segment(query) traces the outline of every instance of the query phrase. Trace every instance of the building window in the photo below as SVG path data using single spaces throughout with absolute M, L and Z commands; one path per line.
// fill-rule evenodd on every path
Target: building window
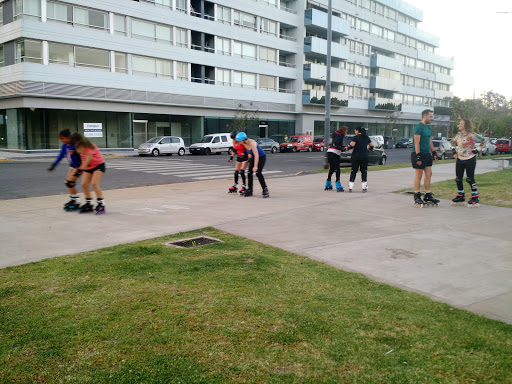
M 179 12 L 186 13 L 187 11 L 187 9 L 186 0 L 176 0 L 176 8 Z
M 150 23 L 138 20 L 132 20 L 132 37 L 159 42 L 172 43 L 172 31 L 170 27 L 165 26 L 157 24 Z
M 132 68 L 133 74 L 140 75 L 156 77 L 156 59 L 147 57 L 138 56 L 132 55 Z
M 237 87 L 256 89 L 256 74 L 246 73 L 244 72 L 234 71 L 233 76 L 233 85 Z
M 357 54 L 364 55 L 364 44 L 359 42 L 356 42 L 356 50 Z
M 107 30 L 109 29 L 108 14 L 107 12 L 103 12 L 90 9 L 74 7 L 74 22 L 76 25 L 80 25 L 92 28 Z
M 230 86 L 231 84 L 231 71 L 226 69 L 217 69 L 216 82 L 217 85 Z
M 222 6 L 218 5 L 220 6 L 217 6 L 217 21 L 225 24 L 231 24 L 231 9 L 227 7 Z
M 157 5 L 163 6 L 171 8 L 172 6 L 172 0 L 154 0 L 154 3 Z
M 41 0 L 15 0 L 14 5 L 14 19 L 16 20 L 25 16 L 32 17 L 41 18 Z
M 398 33 L 396 33 L 395 36 L 395 41 L 400 44 L 405 45 L 406 41 L 406 36 Z
M 125 16 L 115 14 L 114 17 L 114 33 L 120 35 L 126 36 L 126 20 Z
M 188 81 L 188 63 L 181 62 L 177 62 L 177 79 L 180 80 L 184 81 Z
M 41 41 L 25 39 L 16 42 L 16 63 L 25 62 L 42 63 L 41 45 Z
M 188 37 L 187 39 L 188 34 L 187 30 L 179 28 L 176 28 L 176 45 L 182 47 L 188 47 Z
M 4 52 L 4 46 L 2 45 L 0 45 L 0 67 L 3 67 L 5 65 Z
M 361 7 L 366 9 L 370 9 L 370 0 L 360 0 L 360 5 Z
M 259 89 L 261 90 L 276 91 L 276 77 L 263 75 L 260 75 L 260 80 Z
M 3 4 L 0 4 L 0 26 L 4 25 L 3 24 Z
M 47 4 L 47 20 L 61 22 L 71 24 L 73 23 L 73 8 L 71 5 L 67 5 L 50 1 Z
M 173 77 L 173 62 L 168 60 L 157 59 L 156 62 L 156 70 L 157 68 L 156 75 L 158 77 L 163 77 L 172 79 Z
M 102 70 L 110 71 L 110 52 L 105 50 L 81 47 L 75 47 L 75 67 L 84 67 Z
M 262 2 L 262 3 L 272 6 L 277 7 L 277 0 L 261 0 Z
M 217 37 L 217 41 L 216 45 L 217 49 L 217 52 L 221 54 L 230 56 L 231 54 L 231 41 L 232 40 L 223 38 Z
M 277 63 L 277 51 L 274 49 L 264 47 L 260 47 L 260 61 L 272 63 Z
M 370 32 L 370 23 L 362 20 L 358 20 L 359 22 L 359 29 L 364 32 Z
M 371 27 L 371 33 L 380 37 L 384 36 L 383 35 L 383 28 L 374 24 L 372 24 Z
M 387 8 L 387 17 L 393 20 L 396 20 L 397 16 L 396 10 L 395 10 L 391 8 Z
M 115 52 L 115 72 L 123 73 L 127 73 L 127 69 L 126 62 L 127 56 L 125 53 Z
M 49 42 L 49 63 L 54 64 L 60 64 L 74 66 L 74 53 L 73 46 L 64 44 Z
M 277 22 L 262 18 L 261 21 L 261 27 L 260 25 L 261 32 L 273 35 L 276 35 L 277 33 Z
M 256 45 L 234 41 L 233 47 L 234 55 L 238 57 L 251 59 L 256 60 Z
M 234 24 L 242 27 L 245 28 L 256 30 L 256 16 L 248 14 L 238 11 L 234 11 Z

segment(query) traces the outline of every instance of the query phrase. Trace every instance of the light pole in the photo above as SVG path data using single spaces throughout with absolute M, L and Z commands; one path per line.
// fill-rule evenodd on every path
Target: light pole
M 330 136 L 330 124 L 331 102 L 331 55 L 332 33 L 332 0 L 328 0 L 328 16 L 327 39 L 327 66 L 326 89 L 325 112 L 324 139 L 324 147 L 327 147 L 329 142 Z M 328 165 L 327 150 L 325 150 L 324 155 L 324 169 L 328 169 Z

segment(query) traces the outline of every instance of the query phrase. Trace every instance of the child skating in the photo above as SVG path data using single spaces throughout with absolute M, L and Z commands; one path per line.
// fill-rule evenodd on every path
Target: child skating
M 248 184 L 248 189 L 240 196 L 248 197 L 253 195 L 253 172 L 255 172 L 262 188 L 262 192 L 263 198 L 269 198 L 269 192 L 264 178 L 262 172 L 266 159 L 266 154 L 257 143 L 254 139 L 248 139 L 245 132 L 241 132 L 236 135 L 236 141 L 244 146 L 249 157 Z
M 100 187 L 100 183 L 106 170 L 104 160 L 98 147 L 89 140 L 77 132 L 71 135 L 71 141 L 77 150 L 81 157 L 82 162 L 80 166 L 77 170 L 76 174 L 79 175 L 83 172 L 82 181 L 82 186 L 86 199 L 86 203 L 80 208 L 80 213 L 87 213 L 95 210 L 97 215 L 105 213 L 105 205 L 102 191 Z M 90 189 L 91 183 L 97 198 L 97 206 L 93 209 Z
M 240 190 L 240 194 L 244 194 L 247 189 L 246 182 L 245 170 L 248 164 L 248 156 L 245 149 L 244 145 L 240 144 L 235 140 L 238 133 L 238 131 L 232 131 L 230 135 L 233 141 L 233 150 L 237 155 L 234 174 L 234 185 L 229 188 L 229 193 L 237 193 L 238 189 L 238 185 L 239 177 L 240 176 L 242 180 L 242 186 Z M 232 164 L 234 154 L 232 154 L 229 160 L 229 164 Z
M 77 169 L 81 163 L 81 158 L 80 156 L 71 142 L 71 135 L 70 130 L 66 129 L 59 132 L 59 139 L 63 144 L 60 152 L 58 156 L 48 169 L 48 172 L 51 173 L 63 158 L 66 157 L 70 167 L 67 173 L 65 184 L 68 189 L 70 196 L 70 201 L 64 205 L 64 211 L 76 211 L 80 209 L 80 201 L 76 187 L 76 181 L 80 175 L 75 176 Z

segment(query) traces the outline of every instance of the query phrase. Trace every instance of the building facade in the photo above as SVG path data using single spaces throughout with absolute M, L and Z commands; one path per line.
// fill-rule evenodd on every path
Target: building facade
M 90 0 L 86 2 L 73 0 L 0 0 L 0 149 L 34 150 L 58 148 L 58 131 L 66 128 L 88 134 L 100 148 L 132 148 L 157 135 L 177 135 L 183 137 L 187 145 L 200 139 L 204 134 L 230 131 L 231 120 L 240 112 L 250 112 L 257 120 L 247 129 L 250 136 L 270 137 L 278 141 L 294 133 L 323 134 L 327 51 L 327 1 L 281 0 Z M 448 107 L 451 94 L 453 61 L 435 54 L 440 39 L 418 28 L 423 12 L 400 0 L 334 0 L 332 18 L 331 127 L 365 125 L 370 133 L 409 138 L 422 110 L 437 107 Z

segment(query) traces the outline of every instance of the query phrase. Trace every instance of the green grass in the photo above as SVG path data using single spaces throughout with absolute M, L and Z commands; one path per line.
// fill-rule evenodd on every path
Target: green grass
M 207 228 L 203 230 L 83 253 L 0 270 L 0 383 L 373 383 L 512 383 L 512 326 L 442 304 L 422 296 L 372 281 L 359 274 L 345 272 L 275 248 Z M 162 242 L 200 235 L 216 236 L 225 242 L 192 249 L 177 249 L 164 246 Z

